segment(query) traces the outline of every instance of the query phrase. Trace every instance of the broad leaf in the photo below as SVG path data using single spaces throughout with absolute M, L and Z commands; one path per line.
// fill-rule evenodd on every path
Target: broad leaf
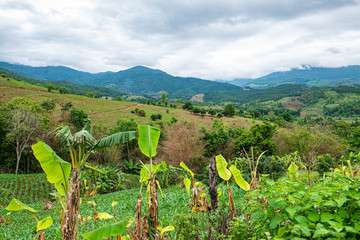
M 190 192 L 191 180 L 188 178 L 184 178 L 184 181 L 183 179 L 185 187 L 187 191 L 188 196 L 190 196 Z
M 299 167 L 293 162 L 292 162 L 289 167 L 288 170 L 290 172 L 296 172 L 297 171 Z
M 73 143 L 73 137 L 69 126 L 61 126 L 55 129 L 56 134 L 55 137 L 55 138 L 60 139 L 60 143 L 67 146 L 71 146 Z
M 127 221 L 122 221 L 124 222 L 119 222 L 106 225 L 95 230 L 91 232 L 89 232 L 82 234 L 82 238 L 83 237 L 88 240 L 95 240 L 106 239 L 110 237 L 111 236 L 115 236 L 123 234 L 125 231 L 125 227 L 126 227 L 128 223 Z
M 136 138 L 136 131 L 129 131 L 125 132 L 121 132 L 113 134 L 100 140 L 95 144 L 94 148 L 96 151 L 101 150 L 112 145 L 121 144 L 125 143 L 135 138 Z
M 164 228 L 163 228 L 160 226 L 158 227 L 161 234 L 161 238 L 162 238 L 164 233 L 169 231 L 173 231 L 175 229 L 174 226 L 168 226 Z
M 229 166 L 231 167 L 229 168 L 231 172 L 234 177 L 235 181 L 238 185 L 240 187 L 246 191 L 250 190 L 250 186 L 249 183 L 244 180 L 241 174 L 240 170 L 239 170 L 234 166 L 236 165 L 231 165 L 233 166 Z
M 180 165 L 180 166 L 186 170 L 188 172 L 189 172 L 193 179 L 194 177 L 194 173 L 187 167 L 185 163 L 181 162 Z
M 157 152 L 156 151 L 160 134 L 160 130 L 156 128 L 152 127 L 148 125 L 144 126 L 142 125 L 138 125 L 139 135 L 138 144 L 142 153 L 150 158 L 154 156 L 156 156 Z
M 294 206 L 290 206 L 285 209 L 289 214 L 290 218 L 293 218 L 295 213 L 297 212 L 296 208 Z
M 38 212 L 34 209 L 26 205 L 20 201 L 14 198 L 13 198 L 7 207 L 6 210 L 11 211 L 27 210 L 28 211 L 32 213 L 34 213 Z
M 150 164 L 145 164 L 141 169 L 140 173 L 140 177 L 139 182 L 142 183 L 147 184 L 147 183 L 150 178 L 150 174 L 149 176 L 151 169 L 151 168 Z M 154 165 L 153 167 L 155 167 Z
M 43 230 L 51 226 L 53 222 L 52 218 L 49 216 L 45 218 L 37 223 L 37 228 L 36 230 L 38 231 Z
M 38 143 L 32 146 L 33 151 L 36 158 L 40 163 L 42 168 L 47 176 L 47 180 L 51 183 L 55 184 L 55 187 L 58 191 L 60 195 L 65 196 L 65 187 L 69 178 L 71 170 L 71 164 L 61 159 L 51 148 L 51 147 L 41 141 L 38 142 Z
M 73 134 L 74 145 L 82 144 L 86 146 L 94 146 L 96 142 L 96 139 L 85 129 L 83 129 Z
M 227 168 L 227 163 L 225 159 L 224 159 L 222 155 L 218 155 L 217 157 L 216 155 L 216 165 L 219 176 L 224 180 L 227 181 L 231 178 L 231 173 Z
M 272 218 L 270 222 L 270 229 L 273 229 L 277 227 L 283 220 L 283 219 L 277 216 L 276 216 Z
M 113 216 L 105 212 L 103 213 L 99 213 L 98 216 L 99 219 L 108 219 L 113 218 Z

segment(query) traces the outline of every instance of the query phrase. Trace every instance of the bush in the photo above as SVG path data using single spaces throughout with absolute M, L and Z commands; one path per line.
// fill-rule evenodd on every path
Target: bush
M 122 168 L 125 173 L 134 174 L 139 174 L 142 167 L 140 164 L 140 162 L 136 162 L 136 163 L 131 159 L 128 161 L 125 160 L 124 165 L 123 163 Z
M 66 87 L 60 87 L 59 88 L 58 87 L 59 93 L 64 94 L 68 93 L 68 91 Z
M 318 173 L 322 176 L 324 172 L 330 172 L 330 170 L 335 168 L 337 164 L 336 163 L 335 159 L 329 154 L 325 154 L 325 155 L 318 156 L 316 160 L 315 161 L 315 171 L 320 172 Z
M 46 100 L 41 103 L 42 108 L 44 108 L 47 112 L 51 112 L 55 109 L 56 103 L 57 102 L 53 99 L 49 99 L 51 100 Z
M 61 111 L 64 111 L 62 112 L 70 110 L 73 105 L 72 102 L 67 102 L 63 105 L 62 106 Z
M 146 112 L 145 111 L 141 109 L 141 110 L 138 111 L 137 114 L 142 117 L 145 117 L 146 116 Z
M 256 190 L 248 192 L 247 197 L 242 206 L 242 215 L 234 219 L 230 229 L 230 233 L 234 239 L 343 239 L 358 239 L 359 235 L 360 225 L 359 219 L 360 213 L 360 207 L 357 201 L 359 197 L 358 189 L 360 184 L 359 178 L 347 177 L 340 174 L 328 173 L 328 177 L 319 180 L 309 186 L 307 177 L 299 172 L 288 174 L 288 175 L 277 182 L 263 178 L 260 184 Z
M 77 129 L 81 129 L 88 123 L 89 123 L 88 115 L 82 110 L 76 109 L 77 108 L 72 108 L 70 111 L 70 123 L 74 125 Z
M 270 157 L 262 157 L 260 161 L 259 162 L 259 170 L 261 174 L 269 174 L 270 178 L 274 180 L 276 180 L 283 176 L 286 171 L 286 164 L 285 162 L 278 159 L 274 156 Z
M 55 89 L 54 85 L 50 84 L 47 85 L 48 92 L 50 92 Z
M 155 121 L 158 119 L 161 120 L 162 119 L 162 115 L 160 114 L 152 114 L 151 117 L 152 120 Z

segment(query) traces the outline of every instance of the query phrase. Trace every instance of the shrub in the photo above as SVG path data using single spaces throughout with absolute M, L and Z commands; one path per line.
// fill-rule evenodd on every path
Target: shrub
M 94 98 L 95 94 L 92 92 L 87 92 L 86 95 L 86 97 L 93 98 Z
M 59 88 L 58 87 L 59 93 L 64 94 L 68 93 L 68 91 L 66 87 L 60 87 Z
M 51 112 L 55 109 L 56 103 L 57 102 L 53 99 L 49 99 L 51 100 L 46 100 L 41 103 L 41 105 L 47 112 Z
M 82 110 L 76 109 L 77 108 L 72 108 L 70 111 L 70 123 L 74 125 L 77 129 L 81 129 L 82 128 L 88 123 L 89 123 L 88 115 Z
M 264 178 L 256 190 L 248 192 L 246 200 L 243 203 L 241 216 L 235 218 L 230 229 L 230 233 L 234 239 L 347 239 L 357 239 L 359 236 L 360 225 L 359 220 L 360 212 L 360 208 L 357 202 L 359 195 L 357 191 L 360 181 L 358 178 L 348 177 L 340 174 L 328 173 L 328 177 L 321 179 L 309 186 L 306 175 L 303 175 L 299 172 L 292 172 L 277 182 Z
M 47 87 L 48 92 L 50 92 L 55 89 L 54 85 L 50 84 L 48 84 Z
M 138 111 L 137 114 L 142 117 L 145 117 L 146 116 L 146 112 L 145 111 L 141 109 L 141 110 Z
M 335 168 L 337 164 L 336 163 L 335 159 L 329 154 L 325 154 L 325 155 L 318 156 L 316 160 L 315 161 L 315 171 L 320 172 L 318 173 L 322 176 L 324 172 L 330 172 L 330 170 Z
M 72 102 L 67 102 L 63 105 L 62 106 L 61 111 L 64 111 L 62 112 L 70 110 L 73 105 Z
M 162 119 L 162 115 L 160 114 L 152 114 L 151 117 L 152 120 L 155 121 L 158 119 L 161 120 Z

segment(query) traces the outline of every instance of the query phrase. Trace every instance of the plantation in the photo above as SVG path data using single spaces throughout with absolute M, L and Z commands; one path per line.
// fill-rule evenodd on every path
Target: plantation
M 1 78 L 1 88 L 6 90 L 1 95 L 0 137 L 1 141 L 0 196 L 0 239 L 248 239 L 358 239 L 360 235 L 360 199 L 358 174 L 360 158 L 359 147 L 360 137 L 359 123 L 319 118 L 301 117 L 300 111 L 292 109 L 303 105 L 302 98 L 291 97 L 281 98 L 283 106 L 269 100 L 265 104 L 272 107 L 268 115 L 255 109 L 242 111 L 229 102 L 223 107 L 210 105 L 195 106 L 189 102 L 183 104 L 162 102 L 153 103 L 128 102 L 69 95 L 12 79 Z M 339 97 L 341 89 L 314 93 L 310 99 L 313 107 L 305 110 L 315 112 L 325 103 L 332 104 L 331 109 L 338 111 L 347 108 L 346 101 L 356 101 L 355 89 L 350 88 L 351 94 L 343 97 L 339 104 L 324 99 Z

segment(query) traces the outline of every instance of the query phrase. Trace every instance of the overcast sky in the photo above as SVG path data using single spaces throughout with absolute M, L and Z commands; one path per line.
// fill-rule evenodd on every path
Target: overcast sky
M 0 0 L 0 61 L 36 66 L 57 66 L 62 65 L 89 72 L 118 71 L 140 65 L 160 69 L 172 75 L 198 77 L 212 80 L 219 79 L 228 80 L 236 78 L 254 78 L 276 71 L 298 68 L 304 65 L 334 67 L 360 64 L 360 0 L 120 0 Z

